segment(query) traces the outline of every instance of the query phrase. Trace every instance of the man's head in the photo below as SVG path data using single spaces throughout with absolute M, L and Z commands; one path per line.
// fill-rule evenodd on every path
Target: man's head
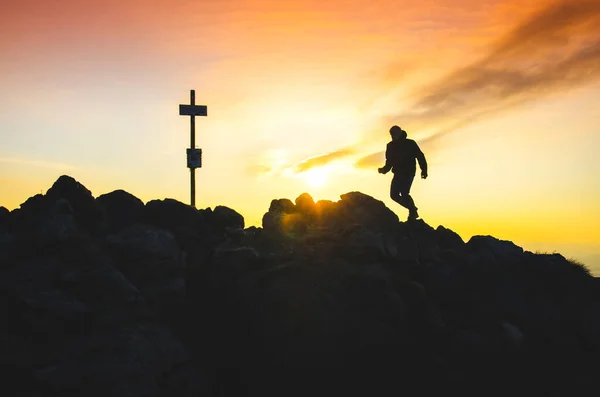
M 393 140 L 399 140 L 406 139 L 407 137 L 407 133 L 398 126 L 396 125 L 395 125 L 391 127 L 389 131 L 391 136 Z

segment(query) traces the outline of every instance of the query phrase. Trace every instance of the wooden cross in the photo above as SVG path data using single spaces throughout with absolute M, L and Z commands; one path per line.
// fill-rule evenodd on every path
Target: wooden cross
M 207 116 L 207 106 L 195 105 L 195 90 L 190 90 L 190 105 L 179 104 L 179 114 L 182 115 L 190 116 L 190 147 L 187 151 L 187 165 L 190 170 L 191 206 L 195 208 L 195 168 L 201 168 L 202 149 L 195 148 L 195 116 Z

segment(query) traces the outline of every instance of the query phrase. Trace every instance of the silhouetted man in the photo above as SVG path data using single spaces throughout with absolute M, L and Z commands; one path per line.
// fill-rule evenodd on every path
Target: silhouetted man
M 398 126 L 394 125 L 389 132 L 393 140 L 387 144 L 386 153 L 386 161 L 385 166 L 378 169 L 379 173 L 386 174 L 391 169 L 394 175 L 391 183 L 390 192 L 390 198 L 409 210 L 408 220 L 416 220 L 419 216 L 415 204 L 409 193 L 416 171 L 416 163 L 415 159 L 418 160 L 422 179 L 427 178 L 427 165 L 425 157 L 415 141 L 407 139 L 407 133 Z

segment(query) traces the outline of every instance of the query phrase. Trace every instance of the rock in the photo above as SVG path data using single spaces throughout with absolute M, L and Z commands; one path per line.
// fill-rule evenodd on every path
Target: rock
M 12 229 L 16 232 L 21 233 L 25 233 L 35 228 L 38 223 L 40 218 L 47 216 L 50 212 L 54 204 L 48 198 L 41 194 L 37 194 L 29 198 L 16 209 L 11 212 L 12 224 Z
M 218 206 L 214 209 L 212 218 L 215 225 L 219 228 L 224 229 L 228 228 L 237 229 L 244 229 L 245 224 L 243 216 L 234 210 L 224 206 Z
M 96 396 L 138 396 L 159 395 L 162 390 L 156 378 L 162 376 L 164 371 L 186 362 L 188 358 L 184 348 L 169 332 L 155 325 L 132 325 L 123 327 L 105 336 L 106 349 L 102 350 L 90 351 L 84 356 L 66 357 L 62 362 L 36 370 L 35 375 L 37 379 L 51 386 L 53 390 L 61 394 L 77 390 L 79 395 Z
M 36 244 L 46 245 L 74 240 L 79 236 L 79 229 L 77 225 L 73 210 L 69 202 L 65 199 L 58 199 L 55 203 L 50 213 L 45 216 L 41 216 L 39 220 L 39 224 L 35 231 L 35 236 Z
M 4 230 L 8 229 L 9 225 L 10 211 L 6 208 L 2 206 L 0 206 L 0 230 Z
M 500 240 L 491 236 L 473 236 L 468 242 L 467 244 L 471 250 L 487 250 L 497 257 L 504 257 L 519 256 L 524 253 L 522 248 L 509 241 Z
M 153 200 L 147 203 L 144 209 L 144 214 L 143 221 L 148 224 L 169 230 L 174 235 L 176 240 L 179 245 L 188 255 L 188 263 L 191 265 L 203 260 L 211 249 L 225 237 L 225 232 L 216 228 L 211 224 L 210 219 L 213 216 L 205 210 L 201 211 L 173 199 L 166 199 L 164 200 Z
M 0 266 L 9 262 L 9 259 L 15 246 L 15 237 L 11 234 L 7 232 L 0 229 Z
M 331 225 L 335 218 L 336 203 L 330 200 L 319 200 L 315 205 L 315 209 L 318 225 Z
M 397 234 L 400 238 L 407 238 L 412 241 L 417 249 L 421 259 L 430 259 L 436 255 L 440 248 L 435 230 L 421 219 L 408 222 L 400 222 L 396 228 Z
M 451 230 L 439 225 L 436 230 L 437 238 L 437 243 L 442 247 L 448 249 L 461 249 L 465 244 L 462 238 L 456 233 Z
M 262 220 L 262 227 L 265 232 L 274 234 L 276 233 L 280 233 L 282 229 L 282 218 L 283 212 L 273 212 L 269 211 L 263 215 Z
M 109 193 L 99 196 L 96 200 L 105 210 L 108 220 L 108 230 L 112 233 L 123 229 L 142 220 L 144 209 L 144 204 L 141 200 L 129 193 L 123 190 L 116 190 Z
M 80 183 L 71 177 L 64 175 L 57 180 L 47 192 L 45 198 L 52 203 L 62 198 L 67 200 L 73 209 L 75 221 L 82 230 L 86 230 L 92 233 L 100 233 L 106 226 L 106 220 L 104 211 L 100 204 L 96 202 L 91 192 Z
M 514 325 L 508 322 L 503 322 L 501 325 L 504 330 L 505 331 L 508 338 L 515 344 L 519 346 L 523 344 L 524 342 L 524 336 L 520 329 Z
M 311 196 L 305 193 L 296 198 L 296 205 L 287 199 L 272 200 L 269 210 L 263 217 L 262 227 L 265 231 L 275 233 L 285 233 L 302 234 L 306 232 L 307 228 L 315 225 L 332 227 L 340 231 L 356 224 L 377 232 L 398 226 L 398 217 L 381 202 L 359 192 L 351 192 L 341 196 L 341 200 L 336 203 L 326 200 L 322 200 L 315 204 Z
M 174 231 L 181 229 L 187 229 L 193 231 L 198 231 L 202 226 L 205 220 L 199 211 L 192 207 L 176 200 L 167 198 L 163 200 L 152 200 L 146 203 L 144 210 L 144 221 L 152 225 Z
M 264 214 L 262 221 L 263 229 L 268 233 L 276 235 L 287 235 L 291 237 L 296 237 L 306 234 L 309 227 L 313 227 L 319 224 L 319 216 L 317 208 L 311 196 L 306 192 L 296 198 L 296 205 L 287 199 L 277 199 L 272 201 L 268 212 Z
M 355 225 L 343 231 L 340 236 L 339 251 L 339 256 L 351 262 L 377 262 L 383 260 L 387 255 L 385 243 L 382 236 L 374 234 L 372 231 L 359 225 Z
M 291 200 L 287 199 L 275 199 L 273 200 L 272 200 L 269 208 L 269 212 L 282 212 L 290 214 L 296 212 L 296 209 L 294 204 Z
M 295 207 L 297 211 L 306 215 L 310 216 L 314 216 L 316 209 L 315 203 L 312 197 L 308 193 L 304 193 L 296 198 L 295 203 Z
M 582 345 L 583 350 L 589 353 L 596 352 L 600 352 L 600 301 L 596 300 L 593 300 L 582 306 L 582 312 L 580 328 Z
M 13 218 L 13 228 L 22 241 L 30 244 L 29 250 L 44 249 L 51 249 L 55 244 L 64 243 L 70 240 L 75 240 L 79 237 L 81 230 L 76 221 L 74 211 L 69 201 L 64 198 L 60 198 L 53 201 L 42 195 L 36 195 L 21 205 L 20 209 L 16 210 L 11 214 Z M 39 254 L 44 253 L 40 250 Z
M 169 231 L 146 225 L 137 224 L 107 237 L 107 243 L 119 270 L 139 289 L 150 306 L 157 309 L 159 313 L 165 313 L 183 303 L 185 296 L 185 283 L 184 279 L 186 266 L 183 253 L 178 246 L 173 235 Z
M 218 250 L 215 254 L 212 260 L 212 267 L 218 270 L 219 274 L 223 272 L 231 276 L 237 277 L 242 275 L 251 273 L 261 268 L 259 255 L 257 251 L 250 247 L 239 247 L 231 249 Z
M 341 200 L 337 203 L 336 210 L 339 214 L 337 218 L 337 222 L 347 225 L 358 224 L 374 232 L 389 230 L 397 226 L 399 222 L 398 216 L 385 206 L 383 202 L 372 197 L 359 192 L 350 192 L 340 196 Z
M 483 255 L 487 259 L 495 263 L 514 263 L 520 260 L 521 256 L 524 252 L 522 248 L 509 241 L 500 240 L 491 236 L 474 236 L 467 242 L 466 247 L 470 252 Z
M 262 221 L 263 230 L 268 233 L 277 235 L 282 234 L 301 235 L 305 233 L 309 225 L 309 221 L 302 213 L 296 212 L 289 213 L 277 210 L 278 211 L 270 211 L 264 214 Z

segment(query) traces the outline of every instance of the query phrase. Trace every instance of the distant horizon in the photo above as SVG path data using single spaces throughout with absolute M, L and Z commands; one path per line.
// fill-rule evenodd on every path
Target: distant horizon
M 315 199 L 337 200 L 340 194 L 357 190 L 381 200 L 404 221 L 408 212 L 388 198 L 391 175 L 379 175 L 391 125 L 399 125 L 421 146 L 430 168 L 427 180 L 416 178 L 411 191 L 422 218 L 431 225 L 446 225 L 465 239 L 481 233 L 512 241 L 528 250 L 555 251 L 583 262 L 596 274 L 600 274 L 600 44 L 600 0 L 433 0 L 369 0 L 296 1 L 260 0 L 191 1 L 145 0 L 91 2 L 38 0 L 6 3 L 0 16 L 0 87 L 0 203 L 13 209 L 40 190 L 46 190 L 62 174 L 72 175 L 96 195 L 123 188 L 145 202 L 167 196 L 189 204 L 189 172 L 186 166 L 186 150 L 189 146 L 189 117 L 179 116 L 179 105 L 188 103 L 191 88 L 196 91 L 196 104 L 208 106 L 208 116 L 196 119 L 196 147 L 203 149 L 203 165 L 196 173 L 197 207 L 227 206 L 243 214 L 249 225 L 258 225 L 272 198 L 294 198 L 306 191 Z

